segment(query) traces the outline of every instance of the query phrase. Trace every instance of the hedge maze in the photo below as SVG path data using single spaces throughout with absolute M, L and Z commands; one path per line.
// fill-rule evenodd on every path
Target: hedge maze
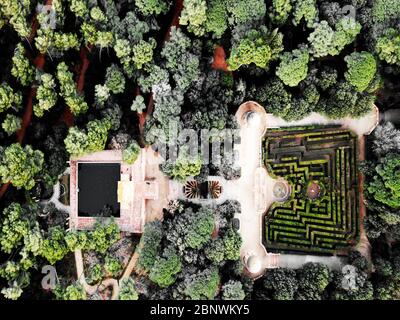
M 264 243 L 268 251 L 302 251 L 312 253 L 341 253 L 358 242 L 359 233 L 358 192 L 357 159 L 357 136 L 347 130 L 331 127 L 308 129 L 303 127 L 272 130 L 267 132 L 264 142 L 264 160 L 270 175 L 276 178 L 281 177 L 288 181 L 291 188 L 291 196 L 284 202 L 275 202 L 269 209 L 265 217 L 265 236 Z

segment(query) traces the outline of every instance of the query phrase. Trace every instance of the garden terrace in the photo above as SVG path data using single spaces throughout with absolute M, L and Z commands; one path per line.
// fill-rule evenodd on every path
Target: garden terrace
M 271 129 L 267 131 L 264 142 L 264 160 L 269 173 L 273 178 L 281 177 L 289 183 L 291 190 L 291 197 L 285 202 L 274 202 L 265 216 L 265 236 L 264 243 L 268 251 L 301 251 L 309 253 L 317 253 L 342 254 L 357 243 L 359 236 L 359 215 L 357 161 L 357 136 L 348 130 L 335 127 L 297 128 Z

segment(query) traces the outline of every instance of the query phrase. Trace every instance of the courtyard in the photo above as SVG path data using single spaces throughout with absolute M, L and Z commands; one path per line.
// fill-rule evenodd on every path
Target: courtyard
M 241 105 L 236 114 L 241 132 L 241 143 L 239 147 L 239 163 L 241 167 L 241 179 L 228 182 L 235 184 L 233 197 L 241 203 L 242 211 L 237 216 L 240 222 L 240 232 L 243 242 L 241 249 L 241 257 L 251 275 L 258 278 L 268 268 L 284 267 L 297 268 L 307 262 L 321 262 L 333 269 L 339 269 L 343 263 L 341 256 L 351 247 L 360 247 L 367 256 L 369 245 L 366 240 L 365 233 L 360 222 L 365 212 L 360 181 L 363 177 L 357 170 L 357 161 L 364 159 L 364 136 L 369 134 L 378 123 L 379 115 L 375 108 L 363 118 L 357 119 L 346 118 L 338 121 L 328 119 L 318 114 L 313 114 L 301 121 L 288 123 L 283 120 L 265 112 L 265 108 L 251 101 Z

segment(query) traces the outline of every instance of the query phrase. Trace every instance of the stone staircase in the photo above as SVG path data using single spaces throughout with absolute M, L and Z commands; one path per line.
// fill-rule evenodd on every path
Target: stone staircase
M 279 266 L 280 254 L 271 253 L 267 253 L 266 260 L 266 268 L 269 269 L 278 268 Z

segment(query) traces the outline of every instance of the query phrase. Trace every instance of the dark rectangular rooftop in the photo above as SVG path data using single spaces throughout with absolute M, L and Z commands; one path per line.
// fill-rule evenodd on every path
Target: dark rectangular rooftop
M 104 208 L 107 207 L 112 210 L 105 210 L 115 217 L 120 217 L 120 206 L 118 202 L 117 192 L 118 190 L 118 182 L 120 179 L 120 163 L 78 163 L 78 216 L 87 217 L 91 217 L 104 216 Z

